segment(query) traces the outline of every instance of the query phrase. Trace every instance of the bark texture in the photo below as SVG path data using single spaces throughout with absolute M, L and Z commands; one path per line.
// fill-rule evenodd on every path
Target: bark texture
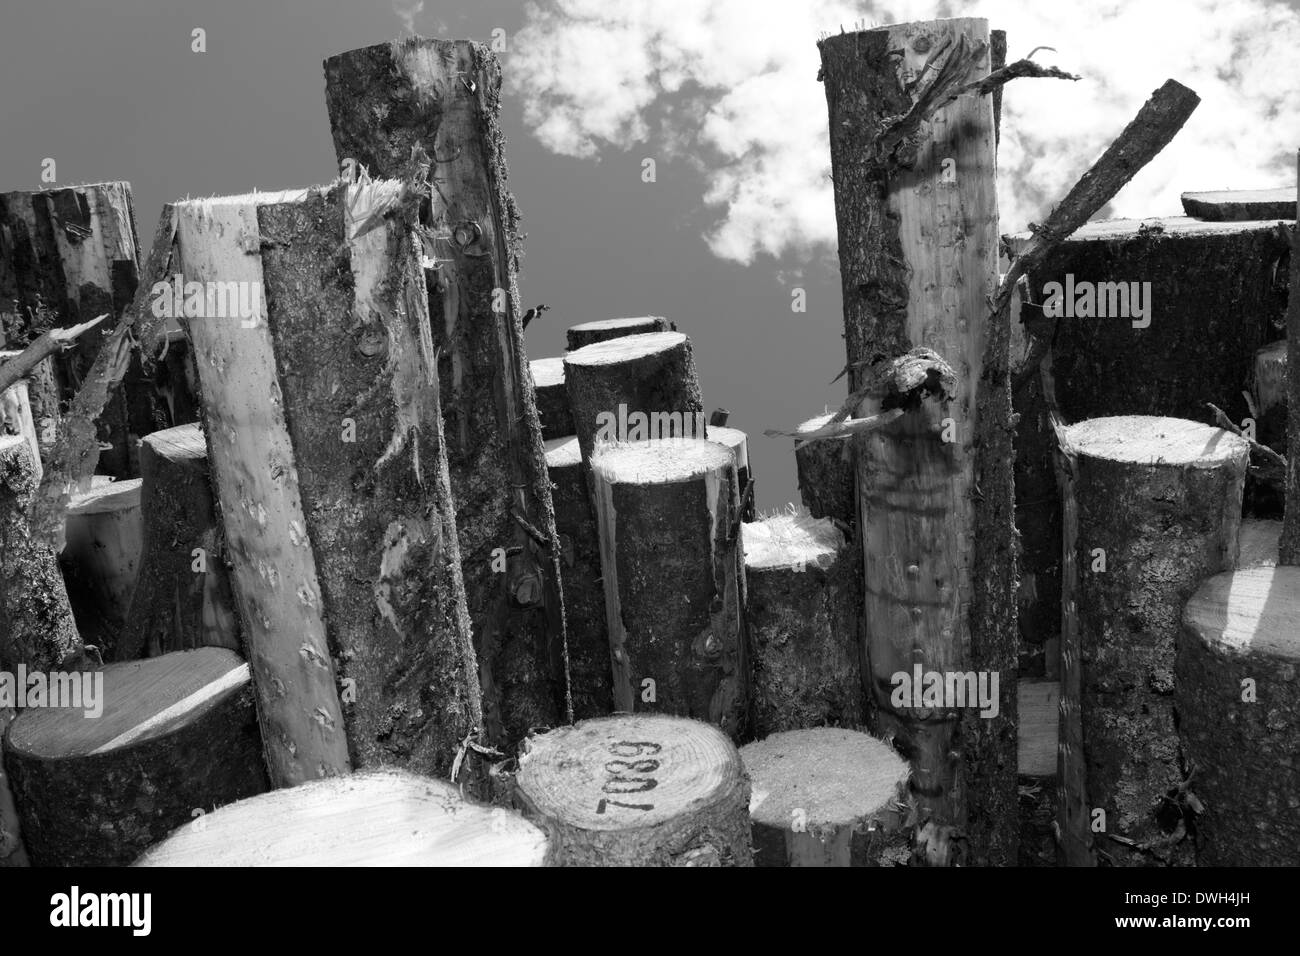
M 540 418 L 543 438 L 548 442 L 574 434 L 573 420 L 564 378 L 563 357 L 554 357 L 530 361 L 530 367 L 535 387 L 536 400 Z
M 80 635 L 85 642 L 96 647 L 104 659 L 115 660 L 139 573 L 143 533 L 140 479 L 127 479 L 104 484 L 74 498 L 66 518 L 65 547 L 60 557 L 65 583 Z
M 832 519 L 851 529 L 856 527 L 857 517 L 854 458 L 851 443 L 845 440 L 832 439 L 797 444 L 794 451 L 800 496 L 804 505 L 814 517 Z M 808 420 L 799 426 L 797 431 L 812 431 L 825 425 L 832 416 L 831 412 Z
M 1288 407 L 1300 410 L 1300 231 L 1293 227 L 1291 231 L 1291 245 L 1290 294 L 1286 315 L 1286 337 L 1288 344 L 1286 391 Z M 1300 454 L 1294 453 L 1287 457 L 1285 485 L 1284 525 L 1279 552 L 1279 563 L 1288 566 L 1300 566 Z M 1300 411 L 1289 416 L 1286 435 L 1289 448 L 1300 450 Z M 1297 168 L 1300 175 L 1300 153 L 1297 153 Z M 1300 215 L 1300 201 L 1297 202 L 1297 214 Z
M 661 317 L 629 317 L 583 323 L 569 328 L 566 333 L 567 350 L 574 351 L 595 343 L 629 335 L 670 331 L 670 325 L 667 320 Z
M 1293 186 L 1274 189 L 1246 190 L 1228 190 L 1213 192 L 1188 192 L 1181 195 L 1182 206 L 1188 216 L 1210 221 L 1242 221 L 1280 219 L 1294 219 L 1296 215 L 1296 191 Z

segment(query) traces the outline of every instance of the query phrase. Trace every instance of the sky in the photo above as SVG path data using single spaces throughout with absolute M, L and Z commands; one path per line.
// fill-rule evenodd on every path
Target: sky
M 772 512 L 798 496 L 789 439 L 764 438 L 764 428 L 788 428 L 843 399 L 843 383 L 827 384 L 844 362 L 824 91 L 817 81 L 819 35 L 843 29 L 949 16 L 981 16 L 1008 33 L 1009 60 L 1042 46 L 1035 59 L 1083 76 L 1080 81 L 1018 79 L 1005 90 L 998 177 L 1002 232 L 1013 232 L 1042 217 L 1167 77 L 1198 92 L 1203 102 L 1171 146 L 1123 190 L 1104 214 L 1140 217 L 1177 214 L 1181 191 L 1291 185 L 1300 138 L 1300 0 L 1137 0 L 1074 4 L 993 0 L 968 4 L 818 0 L 551 0 L 527 4 L 494 0 L 112 0 L 45 0 L 0 11 L 0 190 L 38 189 L 42 160 L 55 158 L 59 185 L 124 178 L 133 184 L 138 229 L 146 241 L 166 200 L 325 183 L 337 174 L 324 103 L 321 61 L 331 54 L 408 34 L 506 39 L 503 115 L 510 175 L 527 234 L 519 286 L 525 303 L 552 307 L 527 333 L 530 357 L 559 355 L 568 324 L 629 315 L 664 315 L 692 339 L 706 408 L 730 408 L 732 425 L 749 431 L 759 508 Z M 795 288 L 805 290 L 807 312 L 791 312 Z M 191 50 L 195 28 L 206 31 L 206 52 Z M 643 160 L 655 159 L 655 182 L 642 181 Z

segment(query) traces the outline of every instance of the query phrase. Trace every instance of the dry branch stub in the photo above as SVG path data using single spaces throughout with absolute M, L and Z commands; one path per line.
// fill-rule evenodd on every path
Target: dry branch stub
M 140 454 L 142 478 L 143 545 L 139 573 L 116 658 L 122 660 L 209 645 L 240 650 L 240 627 L 220 540 L 221 534 L 211 492 L 206 441 L 199 424 L 187 424 L 153 433 L 142 441 Z
M 30 514 L 38 488 L 36 462 L 29 444 L 23 436 L 0 436 L 0 669 L 22 663 L 35 669 L 49 670 L 82 648 L 56 554 L 53 548 L 32 533 Z
M 248 667 L 237 654 L 222 648 L 207 648 L 147 660 L 114 664 L 95 672 L 72 672 L 68 683 L 82 692 L 78 707 L 28 707 L 8 729 L 5 748 L 6 765 L 22 817 L 24 839 L 35 865 L 123 865 L 200 812 L 265 791 L 268 784 Z M 102 708 L 102 716 L 88 717 L 92 705 Z M 93 681 L 94 691 L 87 696 L 84 685 Z
M 906 808 L 908 765 L 888 744 L 864 733 L 848 729 L 822 727 L 777 733 L 742 747 L 739 754 L 751 783 L 750 813 L 756 866 L 811 867 L 889 866 L 907 864 L 910 855 Z
M 747 596 L 745 612 L 752 658 L 754 733 L 758 736 L 823 725 L 859 728 L 865 722 L 864 695 L 860 669 L 858 627 L 861 603 L 860 568 L 855 549 L 829 519 L 816 519 L 806 513 L 785 513 L 742 525 Z
M 567 351 L 575 351 L 588 345 L 630 335 L 670 331 L 670 326 L 667 320 L 662 317 L 645 316 L 647 317 L 626 317 L 588 322 L 570 327 L 566 333 Z
M 550 860 L 546 834 L 512 810 L 476 804 L 449 783 L 394 769 L 382 769 L 317 781 L 256 796 L 221 808 L 186 825 L 142 856 L 134 865 L 144 867 L 220 866 L 225 867 L 371 867 L 380 866 L 451 867 L 545 866 Z
M 1197 821 L 1197 858 L 1200 865 L 1225 866 L 1300 865 L 1300 858 L 1300 718 L 1300 569 L 1289 567 L 1256 567 L 1216 575 L 1203 583 L 1188 602 L 1182 616 L 1175 673 L 1175 698 L 1182 744 L 1191 774 L 1190 789 L 1200 802 Z
M 1077 544 L 1075 559 L 1079 572 L 1077 613 L 1082 661 L 1081 708 L 1088 808 L 1105 812 L 1105 831 L 1097 833 L 1097 847 L 1117 865 L 1186 862 L 1190 855 L 1180 794 L 1184 782 L 1174 718 L 1174 658 L 1180 615 L 1184 604 L 1204 578 L 1234 567 L 1248 450 L 1247 442 L 1226 431 L 1183 419 L 1122 415 L 1086 421 L 1063 429 L 1062 440 L 1076 456 Z
M 550 441 L 575 434 L 564 375 L 563 356 L 531 360 L 530 368 L 535 388 L 536 400 L 541 423 L 543 440 Z
M 179 202 L 176 261 L 188 281 L 249 282 L 264 290 L 252 319 L 186 318 L 198 366 L 214 492 L 223 520 L 234 593 L 257 692 L 272 778 L 278 787 L 377 765 L 397 764 L 432 775 L 447 775 L 482 718 L 447 470 L 424 278 L 404 183 L 380 180 L 284 192 Z
M 801 501 L 814 517 L 834 519 L 850 529 L 857 524 L 857 506 L 855 494 L 855 467 L 850 440 L 829 439 L 825 440 L 797 443 L 794 450 Z M 805 433 L 816 431 L 829 423 L 834 414 L 829 412 L 805 421 L 797 427 L 796 432 Z
M 129 479 L 99 485 L 84 493 L 74 496 L 66 514 L 65 546 L 60 559 L 71 605 L 84 643 L 94 645 L 105 657 L 114 655 L 127 620 L 129 607 L 138 577 L 143 539 L 141 496 L 141 479 Z
M 590 460 L 597 439 L 629 442 L 670 437 L 704 439 L 707 431 L 700 396 L 700 390 L 689 339 L 679 332 L 662 332 L 631 335 L 596 343 L 565 355 L 564 367 L 575 429 L 585 462 Z
M 1241 190 L 1230 190 L 1203 192 L 1185 192 L 1180 196 L 1184 212 L 1189 216 L 1210 221 L 1241 221 L 1283 219 L 1295 219 L 1297 208 L 1297 191 L 1295 187 L 1282 187 L 1273 189 Z
M 564 590 L 570 674 L 574 715 L 577 720 L 608 715 L 614 710 L 612 674 L 599 541 L 594 508 L 577 438 L 572 435 L 546 442 L 546 458 L 561 552 L 561 573 Z
M 715 727 L 698 721 L 662 715 L 634 714 L 588 720 L 527 739 L 520 758 L 516 795 L 526 815 L 548 831 L 560 865 L 598 866 L 752 866 L 749 816 L 750 786 L 734 744 Z
M 565 710 L 564 636 L 559 551 L 537 408 L 525 350 L 516 276 L 521 247 L 516 204 L 509 190 L 499 116 L 502 73 L 495 55 L 482 43 L 413 37 L 346 52 L 325 61 L 326 97 L 337 159 L 361 164 L 375 176 L 411 179 L 425 163 L 430 185 L 421 202 L 426 274 L 448 463 L 466 598 L 480 670 L 484 718 L 489 737 L 504 746 L 520 739 L 533 727 L 553 725 Z
M 739 543 L 738 490 L 733 452 L 717 443 L 695 439 L 598 445 L 591 461 L 616 711 L 645 711 L 686 716 L 718 724 L 735 739 L 748 730 L 749 668 L 743 616 L 743 558 Z

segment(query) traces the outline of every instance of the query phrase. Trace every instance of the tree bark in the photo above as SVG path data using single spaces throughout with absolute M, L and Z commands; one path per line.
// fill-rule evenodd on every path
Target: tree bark
M 201 811 L 265 791 L 268 783 L 247 665 L 233 652 L 215 648 L 110 666 L 99 672 L 72 675 L 100 683 L 96 694 L 103 716 L 88 720 L 81 710 L 62 707 L 28 707 L 11 726 L 6 737 L 5 760 L 21 813 L 24 839 L 35 866 L 123 866 Z
M 25 398 L 27 410 L 31 417 L 32 431 L 36 439 L 38 456 L 43 464 L 57 439 L 59 422 L 61 418 L 58 389 L 52 357 L 47 357 L 25 372 L 21 385 Z M 23 354 L 17 351 L 0 350 L 0 364 L 6 363 Z
M 1187 192 L 1180 196 L 1185 215 L 1209 221 L 1243 221 L 1281 219 L 1295 219 L 1297 195 L 1295 187 L 1282 187 L 1275 189 L 1245 190 L 1229 190 L 1206 192 Z
M 599 446 L 591 462 L 613 672 L 614 709 L 686 716 L 715 723 L 735 739 L 743 738 L 749 726 L 749 667 L 743 618 L 743 558 L 738 544 L 739 506 L 733 454 L 715 443 L 691 438 Z
M 1197 863 L 1210 866 L 1295 866 L 1300 864 L 1300 770 L 1295 761 L 1300 749 L 1300 644 L 1296 624 L 1300 617 L 1300 570 L 1292 567 L 1257 567 L 1213 576 L 1198 588 L 1183 610 L 1175 670 L 1175 701 L 1181 740 L 1191 774 L 1189 785 L 1201 804 L 1197 819 Z
M 714 425 L 710 423 L 706 427 L 708 440 L 721 444 L 731 449 L 736 459 L 738 485 L 742 498 L 742 522 L 752 522 L 756 519 L 755 498 L 756 493 L 752 486 L 754 480 L 748 453 L 748 437 L 744 431 L 723 425 Z
M 0 869 L 12 867 L 30 867 L 30 861 L 22 840 L 20 819 L 6 772 L 4 768 L 4 738 L 7 728 L 17 714 L 11 707 L 0 706 Z
M 548 442 L 575 434 L 564 374 L 563 357 L 554 357 L 530 361 L 530 368 L 535 388 L 536 400 L 540 418 L 543 438 Z
M 1294 451 L 1287 458 L 1285 489 L 1284 525 L 1279 550 L 1279 564 L 1287 566 L 1300 566 L 1300 411 L 1288 417 L 1287 432 L 1288 447 Z M 1286 317 L 1286 336 L 1288 347 L 1286 390 L 1288 408 L 1300 410 L 1300 232 L 1294 227 L 1291 232 L 1291 250 L 1290 293 Z M 1300 176 L 1300 151 L 1297 155 L 1298 176 Z M 1297 203 L 1297 216 L 1300 217 L 1300 199 Z
M 831 519 L 850 529 L 855 528 L 857 523 L 854 458 L 849 440 L 828 439 L 816 441 L 807 441 L 796 444 L 794 452 L 801 500 L 813 517 Z M 827 413 L 808 420 L 798 426 L 796 431 L 802 433 L 814 431 L 826 425 L 834 415 Z
M 749 822 L 750 787 L 735 746 L 715 727 L 696 721 L 661 715 L 635 714 L 590 720 L 529 738 L 519 762 L 516 797 L 525 814 L 549 833 L 560 866 L 753 866 Z
M 1139 416 L 1095 419 L 1065 428 L 1063 438 L 1076 457 L 1078 615 L 1082 669 L 1080 697 L 1088 808 L 1105 810 L 1105 828 L 1096 845 L 1116 865 L 1177 864 L 1190 859 L 1190 842 L 1182 841 L 1184 808 L 1178 799 L 1183 781 L 1173 707 L 1175 646 L 1181 609 L 1203 579 L 1235 565 L 1248 445 L 1228 432 L 1185 420 Z
M 780 732 L 740 748 L 740 755 L 756 797 L 751 810 L 755 866 L 832 867 L 892 866 L 904 864 L 909 860 L 909 835 L 905 820 L 909 767 L 888 744 L 864 733 L 846 729 L 818 728 Z
M 32 453 L 33 464 L 36 470 L 36 475 L 38 482 L 43 472 L 39 434 L 29 395 L 27 381 L 19 380 L 0 393 L 0 436 L 19 435 L 26 440 Z M 8 353 L 0 353 L 0 361 Z
M 434 263 L 428 278 L 451 482 L 466 592 L 481 671 L 485 717 L 491 738 L 502 743 L 517 741 L 533 727 L 553 725 L 568 712 L 568 682 L 559 550 L 537 407 L 525 353 L 516 276 L 520 247 L 517 208 L 508 188 L 499 120 L 501 69 L 488 48 L 473 42 L 412 38 L 343 53 L 326 61 L 326 96 L 338 160 L 355 160 L 377 176 L 408 177 L 416 148 L 431 162 L 432 199 L 421 218 L 430 235 L 425 252 Z M 501 551 L 509 557 L 507 571 L 498 573 Z
M 118 650 L 118 661 L 214 645 L 238 651 L 242 645 L 220 526 L 210 488 L 206 441 L 201 428 L 195 423 L 159 431 L 144 439 L 141 446 L 143 543 L 139 572 Z
M 433 776 L 447 776 L 482 720 L 446 463 L 427 304 L 406 184 L 385 180 L 177 204 L 177 261 L 188 280 L 248 282 L 263 290 L 252 318 L 186 318 L 202 391 L 214 496 L 223 517 L 241 625 L 254 674 L 272 778 L 278 787 L 376 765 L 397 764 Z
M 570 327 L 566 333 L 567 351 L 575 351 L 588 345 L 630 335 L 670 331 L 670 325 L 666 319 L 662 317 L 645 316 L 647 317 L 629 317 L 589 322 Z
M 138 577 L 143 539 L 140 478 L 102 484 L 89 492 L 75 497 L 67 515 L 65 548 L 60 558 L 70 602 L 83 640 L 97 648 L 103 657 L 117 661 L 117 651 Z

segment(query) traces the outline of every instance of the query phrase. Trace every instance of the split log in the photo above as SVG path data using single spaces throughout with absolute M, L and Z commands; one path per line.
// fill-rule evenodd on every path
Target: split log
M 547 442 L 575 434 L 564 374 L 563 357 L 532 360 L 529 364 L 535 388 L 536 400 L 541 423 L 543 437 Z
M 742 747 L 739 754 L 752 786 L 751 811 L 755 865 L 774 867 L 847 867 L 904 865 L 910 856 L 906 806 L 908 765 L 889 745 L 865 733 L 846 729 L 816 728 L 777 733 Z
M 1098 838 L 1099 848 L 1117 865 L 1186 862 L 1191 854 L 1178 797 L 1183 781 L 1173 707 L 1175 646 L 1181 609 L 1202 580 L 1235 565 L 1248 446 L 1245 441 L 1221 429 L 1179 419 L 1142 416 L 1123 416 L 1090 420 L 1063 429 L 1062 441 L 1076 458 L 1075 494 L 1078 508 L 1077 566 L 1079 570 L 1077 607 L 1082 664 L 1081 707 L 1088 807 L 1105 810 L 1105 830 Z
M 566 333 L 567 351 L 574 351 L 595 343 L 625 336 L 670 331 L 670 325 L 664 317 L 645 316 L 647 317 L 628 317 L 588 322 L 570 327 Z
M 736 458 L 738 486 L 743 499 L 742 521 L 751 522 L 755 520 L 755 493 L 751 485 L 753 478 L 748 451 L 748 438 L 744 431 L 721 424 L 715 425 L 711 421 L 706 427 L 708 440 L 721 444 L 731 449 Z
M 29 444 L 22 436 L 0 436 L 0 669 L 20 663 L 42 670 L 49 670 L 82 648 L 54 549 L 32 534 L 30 513 L 38 488 L 36 465 Z
M 1217 575 L 1204 582 L 1189 600 L 1182 616 L 1175 674 L 1175 698 L 1181 739 L 1190 774 L 1188 786 L 1197 798 L 1197 863 L 1212 866 L 1295 866 L 1300 864 L 1300 769 L 1300 678 L 1300 569 L 1289 567 L 1257 567 Z
M 432 345 L 436 349 L 450 478 L 465 589 L 480 670 L 484 715 L 489 737 L 505 745 L 521 739 L 531 727 L 553 725 L 569 710 L 559 551 L 534 388 L 528 373 L 516 272 L 521 249 L 517 207 L 508 187 L 499 120 L 501 68 L 494 54 L 483 44 L 415 37 L 342 53 L 325 61 L 327 103 L 337 158 L 366 166 L 373 175 L 409 179 L 415 150 L 422 150 L 434 190 L 420 212 L 426 232 Z M 506 554 L 507 571 L 500 573 L 500 554 Z
M 1283 339 L 1270 344 L 1256 351 L 1251 382 L 1257 417 L 1256 440 L 1286 454 L 1286 430 L 1287 412 L 1286 395 L 1287 341 Z
M 30 399 L 27 382 L 20 380 L 0 393 L 0 436 L 19 435 L 26 440 L 31 450 L 38 482 L 43 473 L 38 429 Z M 5 353 L 0 353 L 1 361 Z
M 38 447 L 38 456 L 43 464 L 56 440 L 60 418 L 59 390 L 55 374 L 53 358 L 48 357 L 36 363 L 30 370 L 24 372 L 23 387 Z M 23 353 L 11 350 L 0 350 L 0 364 L 7 363 Z
M 35 866 L 124 865 L 199 812 L 265 791 L 268 784 L 248 667 L 236 654 L 224 649 L 208 648 L 141 661 L 112 664 L 101 671 L 51 675 L 51 698 L 55 681 L 73 693 L 59 706 L 28 706 L 8 729 L 5 750 L 6 765 L 22 817 L 24 839 Z
M 1243 518 L 1238 537 L 1238 556 L 1234 569 L 1243 569 L 1261 567 L 1271 567 L 1278 564 L 1280 540 L 1283 522 L 1275 520 Z
M 564 367 L 575 429 L 585 462 L 590 460 L 597 440 L 636 442 L 650 439 L 707 437 L 698 381 L 689 339 L 679 332 L 662 332 L 626 336 L 590 345 L 565 355 Z
M 561 570 L 564 589 L 569 656 L 569 670 L 575 720 L 608 715 L 614 710 L 613 683 L 599 540 L 594 508 L 577 438 L 571 435 L 546 442 L 546 458 L 562 555 Z
M 121 660 L 116 654 L 138 576 L 143 540 L 140 478 L 104 484 L 75 497 L 67 512 L 64 550 L 60 558 L 70 602 L 84 643 L 95 646 L 104 658 Z
M 1295 187 L 1281 187 L 1276 189 L 1230 190 L 1203 192 L 1186 192 L 1181 195 L 1182 206 L 1187 216 L 1210 221 L 1241 221 L 1283 219 L 1295 219 L 1297 208 L 1297 192 Z
M 28 867 L 30 863 L 22 839 L 20 819 L 5 770 L 3 760 L 5 731 L 17 714 L 12 707 L 0 705 L 0 869 L 11 867 Z
M 859 658 L 858 625 L 861 597 L 855 549 L 829 520 L 791 512 L 742 525 L 747 597 L 745 612 L 752 656 L 754 734 L 759 737 L 783 731 L 826 725 L 859 728 L 865 721 L 864 697 Z
M 742 738 L 748 729 L 749 667 L 742 609 L 743 559 L 738 541 L 740 521 L 734 455 L 721 445 L 696 438 L 598 446 L 591 462 L 613 676 L 614 709 L 688 716 L 715 723 L 734 738 Z
M 893 360 L 924 344 L 956 371 L 953 392 L 937 401 L 904 403 L 904 417 L 856 441 L 858 452 L 859 533 L 865 560 L 864 625 L 882 734 L 893 737 L 911 756 L 919 827 L 931 822 L 924 858 L 943 864 L 961 860 L 961 838 L 969 836 L 970 862 L 1011 863 L 1016 860 L 1015 701 L 1013 681 L 1003 681 L 998 716 L 985 719 L 954 711 L 889 713 L 890 677 L 920 661 L 930 671 L 1013 672 L 1016 666 L 1015 581 L 1008 312 L 989 308 L 998 283 L 994 119 L 991 98 L 977 93 L 949 99 L 940 88 L 983 78 L 991 71 L 988 23 L 981 19 L 952 19 L 891 26 L 828 37 L 819 43 L 827 101 L 851 393 L 868 384 L 875 359 Z M 855 414 L 872 415 L 888 408 L 869 398 Z M 915 112 L 926 101 L 936 106 L 928 116 Z
M 452 784 L 398 770 L 388 769 L 363 772 L 274 791 L 234 803 L 192 821 L 144 854 L 134 865 L 144 867 L 297 867 L 482 867 L 547 865 L 550 855 L 546 834 L 511 810 L 472 803 Z
M 855 465 L 850 441 L 835 439 L 797 443 L 794 450 L 801 500 L 814 517 L 831 519 L 850 529 L 857 526 L 857 506 L 855 488 Z M 829 412 L 803 422 L 796 428 L 797 434 L 813 432 L 827 425 L 834 414 Z
M 662 715 L 636 714 L 588 720 L 527 739 L 519 761 L 516 795 L 523 812 L 549 833 L 560 866 L 753 866 L 748 812 L 751 790 L 735 746 L 716 728 L 702 722 Z
M 273 783 L 280 787 L 376 765 L 395 764 L 445 777 L 482 721 L 447 471 L 425 287 L 404 184 L 380 181 L 177 203 L 176 262 L 187 279 L 202 282 L 245 282 L 260 290 L 251 319 L 185 318 L 199 371 L 214 494 L 223 519 L 236 603 L 255 683 Z
M 118 647 L 118 661 L 207 646 L 240 650 L 240 630 L 209 480 L 206 440 L 199 424 L 188 424 L 156 432 L 144 439 L 141 446 L 143 547 L 137 583 Z

